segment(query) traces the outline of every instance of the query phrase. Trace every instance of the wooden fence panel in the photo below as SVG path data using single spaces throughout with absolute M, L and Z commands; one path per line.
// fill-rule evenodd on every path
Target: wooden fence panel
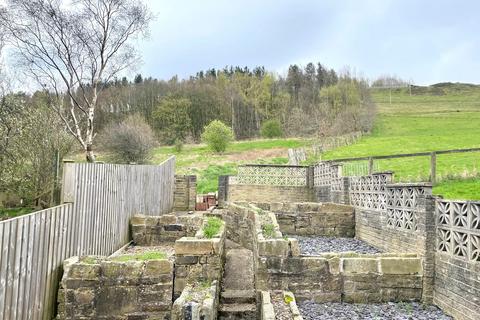
M 135 214 L 140 213 L 153 216 L 168 213 L 173 207 L 175 159 L 172 157 L 159 166 L 153 166 L 75 163 L 65 163 L 64 188 L 62 198 L 69 203 L 5 221 L 0 223 L 0 319 L 50 319 L 54 316 L 58 286 L 61 274 L 61 264 L 66 258 L 76 255 L 109 255 L 129 241 L 129 220 Z

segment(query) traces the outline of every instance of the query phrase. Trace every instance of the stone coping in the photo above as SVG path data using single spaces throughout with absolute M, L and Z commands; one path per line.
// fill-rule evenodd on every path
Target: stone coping
M 343 274 L 347 275 L 362 274 L 395 275 L 414 275 L 423 276 L 423 271 L 422 258 L 408 255 L 404 256 L 395 256 L 383 255 L 366 255 L 364 256 L 360 255 L 352 257 L 346 257 L 339 255 L 323 256 L 325 257 L 315 256 L 311 256 L 289 257 L 285 259 L 299 259 L 298 263 L 302 265 L 322 265 L 327 266 L 331 274 Z
M 225 222 L 223 221 L 219 231 L 213 238 L 209 239 L 203 237 L 203 232 L 199 232 L 203 229 L 201 228 L 197 233 L 195 237 L 183 237 L 175 241 L 174 250 L 175 248 L 175 255 L 221 255 L 223 251 L 223 248 L 226 236 L 225 227 Z M 204 223 L 205 223 L 207 219 L 205 216 Z
M 416 182 L 404 183 L 400 182 L 398 183 L 394 183 L 386 184 L 387 189 L 388 188 L 409 187 L 431 187 L 433 186 L 432 183 L 428 182 Z

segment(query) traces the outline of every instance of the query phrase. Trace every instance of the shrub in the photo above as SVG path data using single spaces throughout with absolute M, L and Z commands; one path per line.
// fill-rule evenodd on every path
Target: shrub
M 271 119 L 273 120 L 268 120 L 262 123 L 261 129 L 261 133 L 262 137 L 267 138 L 274 138 L 281 137 L 283 134 L 280 122 L 275 119 Z
M 174 148 L 177 153 L 179 153 L 183 150 L 183 146 L 184 144 L 182 140 L 180 139 L 176 139 L 175 141 Z
M 202 141 L 206 143 L 209 147 L 211 149 L 216 152 L 220 153 L 225 151 L 228 145 L 233 139 L 233 134 L 232 129 L 227 126 L 222 122 L 218 120 L 214 120 L 204 128 L 204 131 L 202 135 Z
M 155 141 L 153 131 L 141 116 L 137 115 L 131 115 L 120 123 L 113 123 L 105 128 L 101 141 L 104 148 L 112 153 L 112 157 L 115 162 L 122 163 L 145 163 L 148 159 L 152 149 L 155 145 Z

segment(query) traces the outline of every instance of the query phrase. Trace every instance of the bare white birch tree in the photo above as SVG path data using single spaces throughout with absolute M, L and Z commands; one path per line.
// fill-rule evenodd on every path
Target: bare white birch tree
M 51 104 L 65 124 L 68 132 L 72 134 L 86 152 L 86 157 L 89 162 L 94 162 L 93 144 L 96 132 L 94 122 L 98 96 L 105 84 L 121 72 L 138 61 L 138 55 L 133 44 L 134 40 L 146 36 L 152 16 L 147 7 L 139 0 L 9 0 L 6 7 L 0 10 L 0 24 L 6 30 L 10 44 L 15 48 L 15 54 L 21 67 L 25 69 L 52 98 Z

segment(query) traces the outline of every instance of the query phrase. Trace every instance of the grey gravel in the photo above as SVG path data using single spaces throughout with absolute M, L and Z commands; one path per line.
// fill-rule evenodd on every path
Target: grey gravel
M 283 294 L 277 294 L 271 294 L 271 301 L 273 305 L 275 313 L 275 320 L 289 320 L 293 319 L 293 316 L 290 309 L 289 305 L 285 303 L 284 299 L 283 298 Z
M 297 303 L 304 320 L 309 320 L 324 319 L 322 320 L 345 319 L 353 320 L 362 319 L 382 319 L 405 320 L 441 320 L 454 319 L 446 315 L 437 307 L 432 305 L 425 305 L 415 302 L 409 302 L 374 304 L 359 304 L 337 303 L 324 303 L 318 304 L 311 301 L 306 301 Z
M 301 254 L 306 255 L 313 255 L 321 253 L 332 252 L 345 252 L 349 251 L 358 253 L 363 254 L 371 254 L 380 253 L 381 251 L 365 242 L 354 238 L 321 237 L 309 237 L 293 235 L 292 238 L 297 238 L 298 240 Z

